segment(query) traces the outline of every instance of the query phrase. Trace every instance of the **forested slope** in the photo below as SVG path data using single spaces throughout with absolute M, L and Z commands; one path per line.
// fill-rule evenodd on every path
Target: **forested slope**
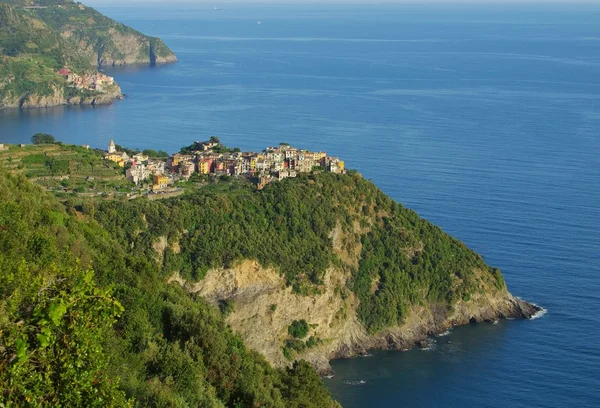
M 220 312 L 198 297 L 166 282 L 158 265 L 143 252 L 121 244 L 112 234 L 92 219 L 100 210 L 92 203 L 65 206 L 21 177 L 9 175 L 0 170 L 0 390 L 0 401 L 8 406 L 123 406 L 127 403 L 138 406 L 221 406 L 326 407 L 335 405 L 313 369 L 307 363 L 299 363 L 288 369 L 274 369 L 259 354 L 246 348 L 242 340 L 227 327 Z
M 498 269 L 487 266 L 481 257 L 457 240 L 394 201 L 354 171 L 346 175 L 315 173 L 272 183 L 260 191 L 243 179 L 216 180 L 176 198 L 154 201 L 146 199 L 116 200 L 69 198 L 61 202 L 20 176 L 0 172 L 0 373 L 1 403 L 18 405 L 121 406 L 228 406 L 319 407 L 336 406 L 310 364 L 327 373 L 329 358 L 349 356 L 369 348 L 403 348 L 456 324 L 507 317 L 529 317 L 539 309 L 511 296 Z
M 505 283 L 499 271 L 486 265 L 480 256 L 440 229 L 394 201 L 356 173 L 349 175 L 322 173 L 272 184 L 260 192 L 245 183 L 234 183 L 204 188 L 193 194 L 170 200 L 160 201 L 106 202 L 101 204 L 95 214 L 97 220 L 125 245 L 130 245 L 150 257 L 156 256 L 152 244 L 161 236 L 180 247 L 180 253 L 167 252 L 162 264 L 163 273 L 168 274 L 176 271 L 187 280 L 200 281 L 209 269 L 230 266 L 243 259 L 257 259 L 262 265 L 278 268 L 296 292 L 307 294 L 318 291 L 327 268 L 332 265 L 351 269 L 352 278 L 348 285 L 362 301 L 359 312 L 362 321 L 372 332 L 401 323 L 408 307 L 426 302 L 441 303 L 451 308 L 458 300 L 468 300 L 473 294 L 484 291 L 505 291 Z M 357 268 L 347 265 L 334 253 L 330 233 L 338 224 L 346 234 L 346 246 L 360 246 L 362 250 Z M 378 282 L 377 290 L 371 291 L 373 282 Z M 363 233 L 357 231 L 356 224 L 362 225 Z

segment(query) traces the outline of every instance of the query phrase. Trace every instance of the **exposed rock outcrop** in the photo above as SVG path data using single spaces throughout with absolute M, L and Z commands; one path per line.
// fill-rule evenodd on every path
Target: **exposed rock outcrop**
M 21 109 L 53 107 L 63 105 L 104 105 L 111 104 L 115 100 L 123 98 L 120 87 L 116 84 L 112 89 L 106 92 L 92 96 L 86 97 L 77 96 L 67 97 L 64 93 L 64 89 L 57 87 L 53 87 L 51 95 L 28 94 L 16 96 L 5 96 L 0 102 L 0 108 L 21 108 Z
M 179 283 L 191 292 L 200 294 L 215 305 L 224 300 L 233 300 L 236 310 L 228 316 L 227 321 L 235 331 L 241 334 L 247 345 L 262 354 L 275 366 L 284 366 L 291 363 L 282 352 L 283 345 L 288 336 L 288 326 L 295 320 L 305 319 L 311 326 L 310 334 L 321 339 L 321 344 L 296 356 L 311 362 L 321 375 L 333 374 L 329 363 L 332 359 L 353 357 L 363 354 L 372 349 L 408 349 L 426 340 L 431 336 L 442 333 L 452 327 L 477 322 L 491 322 L 501 318 L 530 318 L 538 312 L 540 308 L 516 298 L 504 291 L 474 298 L 467 302 L 460 301 L 451 312 L 444 306 L 432 304 L 412 308 L 401 326 L 389 328 L 375 334 L 369 334 L 356 315 L 357 299 L 346 287 L 347 274 L 336 268 L 331 268 L 327 271 L 321 293 L 307 296 L 292 293 L 292 289 L 286 286 L 283 278 L 276 270 L 262 267 L 255 261 L 247 260 L 230 269 L 212 269 L 200 283 L 187 283 L 175 273 L 169 281 Z

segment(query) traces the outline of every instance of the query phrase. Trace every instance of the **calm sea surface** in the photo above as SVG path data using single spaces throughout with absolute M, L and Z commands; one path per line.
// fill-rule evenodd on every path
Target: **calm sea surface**
M 174 151 L 192 141 L 218 135 L 228 145 L 255 150 L 283 141 L 339 155 L 390 195 L 472 246 L 491 264 L 501 268 L 512 293 L 539 304 L 549 311 L 540 319 L 460 328 L 439 339 L 431 351 L 379 352 L 370 357 L 333 362 L 337 377 L 324 381 L 344 407 L 600 407 L 600 51 L 600 6 L 288 6 L 259 7 L 226 5 L 219 11 L 210 6 L 171 6 L 167 8 L 122 6 L 101 8 L 103 12 L 152 35 L 161 36 L 178 55 L 181 63 L 162 67 L 111 71 L 130 98 L 111 106 L 0 113 L 0 142 L 27 142 L 34 132 L 49 132 L 66 142 L 104 147 L 111 138 L 121 145 Z

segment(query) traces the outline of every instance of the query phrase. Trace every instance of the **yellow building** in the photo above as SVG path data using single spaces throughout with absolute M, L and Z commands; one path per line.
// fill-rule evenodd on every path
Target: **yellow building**
M 337 163 L 339 170 L 343 172 L 345 169 L 345 165 L 344 161 L 339 160 Z
M 190 155 L 176 154 L 170 158 L 170 165 L 172 168 L 177 166 L 186 161 L 191 161 L 195 158 L 194 157 Z
M 211 174 L 210 173 L 211 163 L 210 161 L 200 160 L 198 163 L 198 172 L 203 175 Z
M 105 154 L 104 158 L 113 162 L 117 163 L 120 167 L 124 167 L 125 163 L 125 162 L 122 156 L 122 153 L 118 153 L 116 152 L 114 153 L 109 153 Z
M 167 187 L 168 179 L 168 177 L 164 175 L 156 174 L 154 175 L 153 176 L 153 190 L 158 190 Z

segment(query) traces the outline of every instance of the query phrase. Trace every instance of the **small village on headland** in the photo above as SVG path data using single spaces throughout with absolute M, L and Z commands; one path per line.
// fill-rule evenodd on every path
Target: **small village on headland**
M 270 183 L 314 172 L 328 172 L 342 174 L 346 172 L 345 162 L 320 150 L 316 152 L 298 148 L 286 143 L 268 147 L 259 152 L 243 152 L 238 148 L 232 149 L 225 146 L 214 136 L 206 141 L 196 141 L 171 156 L 162 151 L 146 150 L 142 151 L 125 148 L 110 140 L 106 150 L 93 149 L 88 146 L 68 145 L 55 141 L 51 135 L 39 134 L 32 138 L 34 144 L 6 145 L 0 144 L 0 165 L 10 171 L 21 173 L 49 190 L 62 194 L 75 194 L 81 196 L 125 196 L 130 199 L 141 196 L 156 199 L 182 194 L 187 186 L 217 183 L 232 180 L 244 181 L 255 185 L 259 191 Z
M 130 157 L 126 152 L 117 150 L 115 143 L 112 139 L 105 154 L 105 159 L 115 162 L 121 167 L 127 167 L 126 172 L 127 179 L 136 184 L 151 177 L 153 181 L 152 191 L 159 191 L 171 185 L 180 180 L 188 180 L 195 175 L 220 177 L 225 176 L 244 177 L 256 184 L 259 190 L 263 188 L 272 181 L 295 177 L 300 173 L 309 173 L 315 170 L 321 170 L 334 173 L 345 173 L 345 163 L 337 157 L 328 156 L 325 152 L 314 152 L 293 147 L 286 143 L 282 143 L 275 147 L 267 147 L 261 152 L 243 152 L 239 149 L 229 149 L 222 145 L 217 137 L 213 137 L 208 141 L 196 142 L 164 160 L 151 158 L 141 152 Z
M 66 68 L 63 68 L 55 72 L 65 79 L 69 85 L 79 90 L 83 90 L 100 92 L 104 92 L 111 87 L 114 87 L 116 83 L 114 78 L 99 72 L 87 73 L 80 75 Z

